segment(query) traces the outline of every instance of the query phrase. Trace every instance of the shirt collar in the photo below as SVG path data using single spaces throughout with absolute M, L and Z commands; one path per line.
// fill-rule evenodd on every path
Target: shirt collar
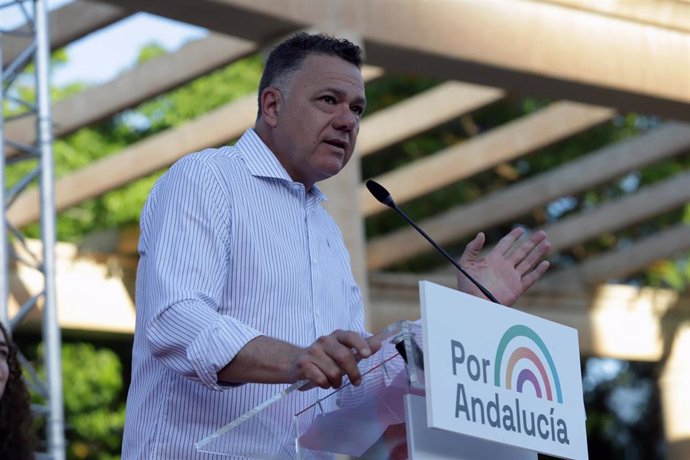
M 255 131 L 250 127 L 242 136 L 235 145 L 241 152 L 248 169 L 253 176 L 260 177 L 275 178 L 286 182 L 290 184 L 296 184 L 272 151 L 263 141 Z M 321 200 L 327 200 L 325 195 L 315 183 L 310 192 Z

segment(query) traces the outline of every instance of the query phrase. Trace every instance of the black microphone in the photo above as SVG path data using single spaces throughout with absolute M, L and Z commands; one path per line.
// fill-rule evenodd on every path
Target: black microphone
M 389 192 L 383 186 L 372 180 L 366 180 L 366 186 L 372 195 L 381 203 L 393 209 L 409 223 L 413 227 L 447 259 L 470 281 L 490 300 L 495 303 L 500 304 L 496 298 L 483 286 L 464 270 L 452 257 L 429 236 L 404 212 L 397 206 Z

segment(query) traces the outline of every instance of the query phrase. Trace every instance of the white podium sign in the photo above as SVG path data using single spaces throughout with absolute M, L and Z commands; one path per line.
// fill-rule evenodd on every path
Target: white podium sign
M 424 345 L 425 378 L 428 426 L 559 457 L 579 460 L 588 458 L 585 425 L 585 417 L 577 330 L 422 280 L 420 287 Z

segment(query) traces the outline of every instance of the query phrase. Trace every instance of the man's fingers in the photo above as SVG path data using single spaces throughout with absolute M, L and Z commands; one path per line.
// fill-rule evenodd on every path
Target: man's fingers
M 532 246 L 528 254 L 523 259 L 516 267 L 516 270 L 522 275 L 527 273 L 544 258 L 544 257 L 548 252 L 551 246 L 547 240 L 543 239 L 536 246 Z
M 354 361 L 351 351 L 345 346 L 340 343 L 333 335 L 320 337 L 310 348 L 312 351 L 312 357 L 313 361 L 325 376 L 331 386 L 336 388 L 340 386 L 347 359 Z
M 467 249 L 474 252 L 479 253 L 483 247 L 485 242 L 485 235 L 483 232 L 479 232 L 472 241 L 470 241 L 467 245 Z
M 372 353 L 373 354 L 377 352 L 381 349 L 382 345 L 382 343 L 380 340 L 376 340 L 373 336 L 366 338 L 366 340 Z
M 536 268 L 522 278 L 522 285 L 525 292 L 534 285 L 548 269 L 551 264 L 547 261 L 543 261 L 538 264 Z
M 308 379 L 316 386 L 324 388 L 339 388 L 342 384 L 343 375 L 347 375 L 350 381 L 355 385 L 360 385 L 362 376 L 357 364 L 360 359 L 367 358 L 379 350 L 382 346 L 381 342 L 372 338 L 366 339 L 356 332 L 350 331 L 337 330 L 330 334 L 319 338 L 310 346 L 302 351 L 293 366 L 300 379 Z
M 322 388 L 330 388 L 331 386 L 340 385 L 342 374 L 340 369 L 336 363 L 329 357 L 319 342 L 320 339 L 309 347 L 305 349 L 303 354 L 297 361 L 296 365 L 300 374 L 300 379 L 308 379 L 316 385 Z
M 475 237 L 475 238 L 466 245 L 464 250 L 459 259 L 461 264 L 467 264 L 476 259 L 484 245 L 485 241 L 485 237 L 484 233 L 480 232 Z
M 507 253 L 515 242 L 521 237 L 524 232 L 523 228 L 517 227 L 503 237 L 497 244 L 494 249 L 497 253 L 502 255 Z
M 531 235 L 529 241 L 535 245 L 537 245 L 542 242 L 546 240 L 546 234 L 544 231 L 540 230 Z
M 371 356 L 373 352 L 368 341 L 358 333 L 351 331 L 336 330 L 332 335 L 338 340 L 336 341 L 349 349 L 354 349 L 361 358 L 367 358 Z
M 331 386 L 338 388 L 342 384 L 342 375 L 347 375 L 351 382 L 355 385 L 361 384 L 361 374 L 357 364 L 358 359 L 367 358 L 372 355 L 373 351 L 369 343 L 360 335 L 352 331 L 346 331 L 338 330 L 329 335 L 319 338 L 315 344 L 317 349 L 322 353 L 318 355 L 319 359 L 315 361 L 328 380 Z M 380 344 L 372 344 L 378 346 L 380 349 Z
M 515 251 L 511 254 L 509 258 L 512 263 L 516 266 L 522 262 L 526 257 L 528 257 L 533 249 L 547 237 L 543 231 L 539 231 L 531 235 L 530 238 L 520 244 Z
M 521 245 L 510 255 L 509 259 L 512 264 L 520 271 L 519 267 L 526 259 L 530 253 L 535 247 L 536 243 L 530 239 Z M 519 273 L 524 274 L 524 271 Z
M 333 350 L 332 358 L 337 363 L 339 367 L 348 377 L 354 385 L 360 385 L 362 378 L 357 363 L 360 359 L 364 359 L 369 357 L 382 346 L 379 342 L 373 341 L 371 343 L 359 334 L 352 331 L 336 331 L 335 334 L 340 346 Z M 355 354 L 351 353 L 354 349 Z

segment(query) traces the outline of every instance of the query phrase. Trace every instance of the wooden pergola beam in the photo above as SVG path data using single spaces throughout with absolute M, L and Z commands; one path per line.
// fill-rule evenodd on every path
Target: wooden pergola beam
M 363 34 L 370 42 L 367 47 L 369 61 L 393 72 L 407 72 L 479 83 L 503 88 L 510 92 L 572 100 L 615 108 L 619 110 L 658 114 L 671 119 L 690 120 L 690 35 L 555 5 L 524 0 L 514 0 L 509 2 L 443 2 L 432 8 L 428 2 L 412 2 L 394 18 L 390 18 L 391 6 L 385 2 L 366 2 L 367 12 L 362 15 L 372 27 Z M 487 36 L 486 30 L 501 31 Z M 391 27 L 379 27 L 383 23 L 388 23 Z M 427 24 L 434 24 L 432 33 Z
M 690 144 L 690 127 L 684 124 L 669 122 L 654 130 L 631 140 L 608 146 L 587 156 L 535 177 L 491 194 L 474 202 L 448 211 L 440 215 L 421 222 L 421 226 L 442 245 L 458 240 L 475 232 L 518 217 L 533 209 L 561 196 L 577 192 L 658 160 L 682 153 Z M 405 228 L 371 240 L 367 249 L 369 270 L 380 269 L 430 250 L 429 244 L 412 229 Z M 394 197 L 398 192 L 391 187 Z
M 56 273 L 56 282 L 59 287 L 56 298 L 59 325 L 61 329 L 75 332 L 79 331 L 94 334 L 107 334 L 111 337 L 128 338 L 133 334 L 135 322 L 135 307 L 124 277 L 120 274 L 121 270 L 113 270 L 114 265 L 121 269 L 125 258 L 111 255 L 82 255 L 75 244 L 59 242 L 54 246 Z M 21 305 L 32 297 L 40 294 L 44 288 L 44 277 L 34 269 L 17 263 L 10 273 L 9 281 L 10 295 L 8 301 L 8 310 L 10 319 L 16 315 Z M 42 320 L 43 298 L 21 323 L 21 328 L 40 329 Z M 26 240 L 27 245 L 33 254 L 41 254 L 42 246 L 40 241 Z M 26 257 L 24 248 L 20 245 L 14 245 L 15 251 Z
M 138 104 L 257 51 L 257 44 L 240 39 L 213 34 L 206 38 L 189 43 L 176 52 L 164 55 L 146 62 L 126 72 L 113 81 L 88 89 L 54 105 L 52 112 L 55 136 L 60 137 Z M 6 122 L 6 138 L 29 145 L 35 141 L 35 116 L 25 116 Z M 17 152 L 7 151 L 7 157 L 13 156 Z
M 611 1 L 589 0 L 540 0 L 548 3 L 552 3 L 577 9 L 649 25 L 661 27 L 686 33 L 690 32 L 690 3 L 676 0 L 617 0 Z
M 678 174 L 670 178 L 643 188 L 636 192 L 605 203 L 595 209 L 565 217 L 541 229 L 547 233 L 551 247 L 551 254 L 587 241 L 607 232 L 612 232 L 680 207 L 690 201 L 690 172 Z M 454 270 L 451 266 L 442 271 Z
M 604 233 L 614 231 L 672 210 L 690 202 L 690 172 L 678 174 L 661 182 L 642 188 L 634 193 L 603 204 L 595 209 L 563 218 L 543 229 L 547 233 L 551 246 L 551 251 L 558 251 L 586 241 Z
M 256 114 L 256 95 L 250 95 L 206 114 L 182 126 L 149 137 L 118 152 L 95 162 L 56 181 L 55 186 L 55 210 L 60 211 L 87 199 L 95 197 L 166 167 L 184 155 L 210 146 L 221 145 L 230 139 L 240 136 L 242 132 L 253 124 Z M 8 219 L 16 226 L 21 227 L 39 219 L 38 190 L 34 188 L 21 193 L 7 213 Z
M 585 285 L 592 285 L 610 280 L 622 278 L 636 273 L 655 262 L 660 260 L 677 258 L 690 250 L 690 225 L 680 223 L 628 245 L 621 245 L 621 247 L 596 256 L 592 256 L 575 266 L 555 272 L 547 276 L 550 282 L 566 281 L 571 282 L 579 282 Z
M 456 145 L 375 178 L 375 180 L 385 185 L 393 194 L 397 203 L 401 204 L 472 175 L 539 149 L 609 120 L 616 114 L 610 109 L 569 102 L 557 102 L 541 110 L 508 123 Z M 360 191 L 365 216 L 370 216 L 386 209 L 363 186 Z
M 49 13 L 50 45 L 52 50 L 62 47 L 90 33 L 100 29 L 129 16 L 131 12 L 123 8 L 111 5 L 80 0 L 76 0 Z M 16 36 L 4 33 L 2 43 L 3 68 L 23 51 L 29 42 L 28 38 Z M 19 32 L 24 32 L 28 30 L 26 25 L 15 29 Z
M 230 140 L 238 137 L 255 123 L 256 114 L 257 94 L 255 92 L 236 101 L 221 107 L 179 127 L 156 134 L 91 164 L 56 181 L 55 188 L 55 210 L 60 211 L 87 199 L 95 197 L 166 167 L 184 155 L 211 146 L 221 145 Z M 39 195 L 37 189 L 33 188 L 22 193 L 7 212 L 8 220 L 19 228 L 39 219 Z M 363 77 L 367 80 L 378 78 L 382 73 L 381 69 L 366 66 L 363 70 Z
M 669 342 L 665 339 L 690 313 L 690 298 L 668 290 L 616 285 L 603 285 L 589 290 L 544 279 L 522 297 L 516 308 L 578 329 L 582 354 L 635 360 L 658 361 L 665 353 Z M 99 334 L 106 332 L 124 337 L 132 335 L 134 326 L 134 306 L 124 279 L 112 275 L 108 267 L 114 262 L 128 267 L 131 261 L 112 255 L 82 255 L 76 246 L 59 242 L 56 247 L 58 281 L 62 287 L 58 297 L 61 329 Z M 370 276 L 372 299 L 371 306 L 372 330 L 378 330 L 402 318 L 419 319 L 418 279 L 426 279 L 450 287 L 454 286 L 454 276 L 422 276 L 414 274 L 391 274 L 375 273 Z M 41 281 L 31 269 L 12 273 L 11 284 L 10 310 L 15 312 L 20 302 L 41 290 Z M 35 327 L 40 320 L 39 315 L 27 317 L 27 327 Z M 85 291 L 84 279 L 89 284 Z M 32 247 L 37 243 L 29 240 Z M 107 293 L 104 304 L 103 292 Z
M 202 27 L 222 33 L 243 38 L 260 43 L 268 43 L 316 23 L 329 21 L 327 2 L 313 1 L 284 3 L 277 9 L 275 3 L 259 5 L 258 9 L 247 4 L 213 0 L 197 1 L 173 0 L 106 0 L 108 3 L 132 10 L 146 12 Z
M 684 33 L 548 3 L 523 0 L 496 2 L 410 0 L 405 2 L 393 0 L 344 0 L 329 2 L 309 0 L 292 0 L 277 9 L 273 0 L 209 0 L 202 3 L 161 0 L 110 0 L 115 4 L 141 9 L 253 40 L 273 39 L 303 27 L 331 22 L 338 17 L 342 28 L 351 30 L 363 37 L 369 63 L 383 67 L 389 71 L 422 74 L 450 80 L 460 80 L 504 88 L 511 91 L 612 107 L 622 110 L 657 114 L 668 118 L 690 120 L 690 36 Z M 497 34 L 486 34 L 487 30 L 501 31 Z
M 602 285 L 589 289 L 569 285 L 560 281 L 543 279 L 522 297 L 515 308 L 577 329 L 579 333 L 580 351 L 583 356 L 596 356 L 643 361 L 658 361 L 665 355 L 670 344 L 668 340 L 675 328 L 684 323 L 690 312 L 690 296 L 680 296 L 671 290 L 635 287 L 622 285 Z M 418 283 L 420 279 L 455 288 L 455 275 L 430 276 L 415 274 L 395 274 L 375 273 L 370 276 L 370 289 L 372 330 L 379 330 L 391 323 L 400 319 L 414 320 L 420 317 Z
M 363 121 L 358 142 L 358 151 L 361 156 L 368 155 L 449 121 L 455 118 L 500 100 L 505 96 L 505 92 L 499 89 L 459 82 L 445 82 L 431 89 L 411 97 L 395 105 L 366 117 Z

